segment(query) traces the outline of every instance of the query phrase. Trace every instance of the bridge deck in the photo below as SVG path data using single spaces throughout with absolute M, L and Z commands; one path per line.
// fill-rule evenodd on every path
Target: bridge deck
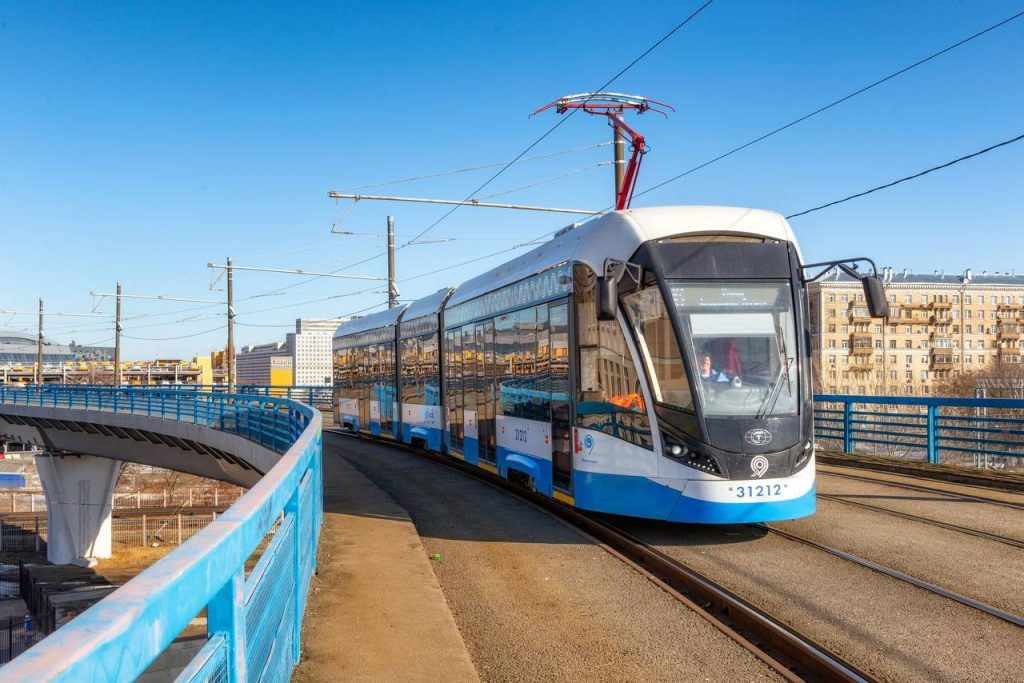
M 410 516 L 395 501 L 329 448 L 323 462 L 324 490 L 324 522 L 320 544 L 318 572 L 311 585 L 311 597 L 303 627 L 303 654 L 293 680 L 301 681 L 356 680 L 443 680 L 455 683 L 478 680 L 474 667 Z M 326 442 L 343 440 L 325 433 Z

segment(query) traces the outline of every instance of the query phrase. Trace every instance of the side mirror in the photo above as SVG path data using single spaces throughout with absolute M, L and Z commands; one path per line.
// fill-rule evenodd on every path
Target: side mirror
M 861 278 L 862 283 L 866 300 L 871 317 L 876 318 L 885 318 L 889 316 L 889 306 L 886 297 L 883 283 L 878 277 L 869 275 Z
M 601 321 L 616 320 L 618 305 L 618 284 L 615 278 L 610 276 L 606 276 L 597 278 L 597 319 Z

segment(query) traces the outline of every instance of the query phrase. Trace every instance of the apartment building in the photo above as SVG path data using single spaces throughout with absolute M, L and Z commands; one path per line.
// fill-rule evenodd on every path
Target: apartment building
M 882 274 L 891 311 L 888 319 L 871 319 L 859 281 L 839 273 L 809 286 L 809 297 L 816 390 L 827 393 L 929 395 L 940 384 L 970 372 L 1001 369 L 1021 371 L 1024 348 L 1020 342 L 1024 328 L 1024 276 L 966 272 L 954 275 L 936 272 L 928 275 L 885 269 Z

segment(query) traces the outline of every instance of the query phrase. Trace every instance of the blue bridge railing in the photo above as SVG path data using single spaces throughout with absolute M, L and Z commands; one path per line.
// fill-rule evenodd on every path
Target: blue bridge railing
M 177 680 L 237 683 L 244 681 L 285 681 L 299 658 L 301 625 L 322 522 L 321 419 L 318 410 L 293 400 L 269 396 L 197 392 L 189 390 L 46 387 L 13 388 L 0 386 L 0 403 L 54 408 L 108 411 L 185 421 L 236 434 L 282 454 L 280 460 L 253 488 L 201 532 L 3 668 L 0 679 L 16 681 L 133 681 L 205 609 L 209 640 Z
M 920 398 L 888 396 L 815 395 L 815 433 L 819 446 L 839 451 L 926 461 L 930 463 L 1010 468 L 1024 467 L 1024 399 Z

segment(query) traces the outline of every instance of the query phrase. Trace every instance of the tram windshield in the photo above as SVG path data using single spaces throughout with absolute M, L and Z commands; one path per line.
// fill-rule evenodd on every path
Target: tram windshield
M 683 329 L 682 335 L 705 416 L 758 417 L 795 414 L 799 399 L 798 364 L 793 297 L 789 282 L 700 283 L 675 281 L 668 283 L 672 301 Z

